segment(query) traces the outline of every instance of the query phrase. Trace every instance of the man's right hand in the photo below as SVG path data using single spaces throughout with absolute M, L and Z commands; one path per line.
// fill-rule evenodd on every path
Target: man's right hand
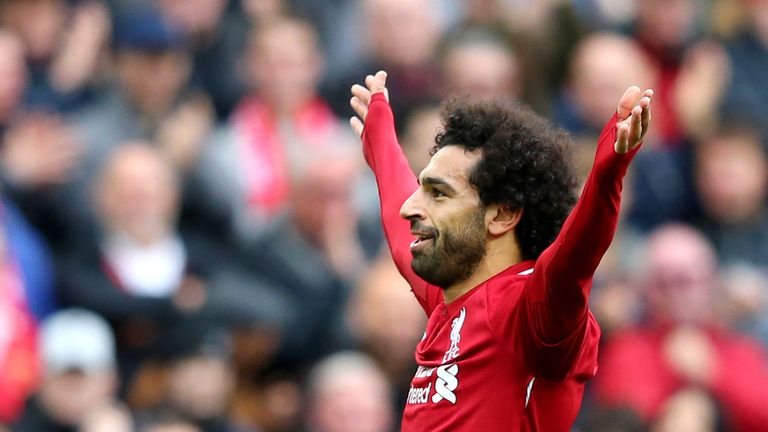
M 366 87 L 356 84 L 352 86 L 351 91 L 353 96 L 350 100 L 350 104 L 357 115 L 350 118 L 350 124 L 358 136 L 362 136 L 364 125 L 372 95 L 378 93 L 384 93 L 387 100 L 389 100 L 388 90 L 386 88 L 386 83 L 387 73 L 384 71 L 380 71 L 373 75 L 368 75 L 365 79 Z

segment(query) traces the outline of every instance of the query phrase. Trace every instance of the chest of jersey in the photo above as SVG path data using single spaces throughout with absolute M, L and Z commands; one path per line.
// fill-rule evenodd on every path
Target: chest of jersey
M 527 372 L 522 354 L 513 352 L 508 345 L 500 344 L 489 323 L 484 287 L 480 287 L 460 304 L 440 305 L 430 315 L 425 334 L 416 350 L 417 369 L 412 380 L 405 408 L 402 426 L 402 431 L 461 431 L 468 430 L 501 431 L 518 430 L 513 424 L 520 421 L 524 410 L 531 377 Z

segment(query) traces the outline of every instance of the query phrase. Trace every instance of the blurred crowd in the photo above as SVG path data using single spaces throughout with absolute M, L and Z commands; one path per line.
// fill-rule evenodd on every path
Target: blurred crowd
M 515 98 L 526 103 L 574 135 L 574 159 L 586 177 L 599 131 L 628 85 L 656 89 L 653 128 L 628 177 L 620 229 L 594 280 L 592 307 L 603 329 L 600 370 L 588 390 L 576 428 L 582 431 L 768 431 L 768 114 L 761 111 L 768 103 L 768 0 L 0 0 L 0 432 L 282 432 L 394 432 L 415 367 L 413 353 L 427 320 L 391 262 L 382 240 L 375 184 L 362 159 L 359 142 L 346 123 L 350 87 L 378 69 L 386 69 L 401 143 L 415 173 L 425 165 L 439 124 L 440 101 L 455 93 Z

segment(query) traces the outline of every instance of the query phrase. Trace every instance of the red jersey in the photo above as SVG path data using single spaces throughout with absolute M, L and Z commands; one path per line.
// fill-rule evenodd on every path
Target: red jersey
M 426 331 L 416 350 L 417 369 L 408 395 L 402 423 L 402 431 L 480 431 L 567 430 L 575 418 L 583 392 L 583 382 L 595 375 L 599 328 L 587 305 L 592 276 L 613 237 L 618 220 L 622 178 L 636 149 L 625 155 L 616 154 L 613 147 L 616 140 L 615 117 L 610 120 L 600 137 L 595 163 L 580 199 L 552 245 L 543 252 L 536 262 L 528 261 L 511 266 L 448 304 L 443 302 L 443 290 L 420 279 L 410 267 L 410 222 L 399 217 L 399 208 L 418 186 L 397 141 L 392 112 L 383 94 L 374 94 L 370 104 L 363 136 L 364 156 L 374 172 L 378 183 L 384 229 L 394 260 L 429 318 Z M 543 385 L 539 396 L 536 382 L 537 378 Z

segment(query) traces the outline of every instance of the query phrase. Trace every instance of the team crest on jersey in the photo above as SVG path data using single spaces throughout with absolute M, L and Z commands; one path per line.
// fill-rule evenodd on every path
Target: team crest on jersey
M 466 317 L 466 309 L 462 308 L 458 317 L 454 319 L 451 326 L 452 330 L 450 335 L 451 343 L 443 358 L 442 363 L 445 364 L 458 357 L 459 353 L 459 344 L 461 337 L 461 330 Z

